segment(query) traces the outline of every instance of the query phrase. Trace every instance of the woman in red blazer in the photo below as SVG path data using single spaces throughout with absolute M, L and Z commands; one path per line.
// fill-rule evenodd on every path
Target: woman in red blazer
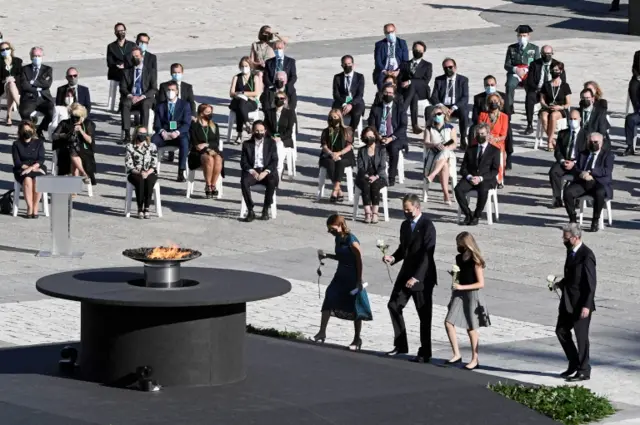
M 497 180 L 499 185 L 503 185 L 504 179 L 504 165 L 506 162 L 506 151 L 505 140 L 507 136 L 508 130 L 509 119 L 507 115 L 500 110 L 504 107 L 502 97 L 497 94 L 492 94 L 486 97 L 486 101 L 488 112 L 480 112 L 478 120 L 479 123 L 485 123 L 489 125 L 491 130 L 489 142 L 501 150 L 501 161 Z

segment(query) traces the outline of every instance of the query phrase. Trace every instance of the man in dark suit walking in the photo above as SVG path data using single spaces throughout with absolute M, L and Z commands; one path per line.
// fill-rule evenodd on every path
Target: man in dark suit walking
M 419 363 L 429 362 L 432 356 L 431 339 L 432 309 L 433 305 L 432 296 L 434 287 L 437 283 L 437 273 L 434 258 L 436 243 L 436 230 L 431 220 L 421 213 L 420 199 L 417 195 L 412 194 L 403 197 L 403 209 L 406 220 L 402 223 L 400 231 L 400 245 L 394 253 L 383 257 L 384 262 L 391 265 L 401 262 L 403 263 L 393 288 L 388 306 L 394 331 L 394 349 L 387 355 L 395 355 L 408 353 L 408 343 L 406 329 L 402 311 L 412 297 L 420 320 L 420 338 L 421 344 L 416 357 L 412 360 Z
M 154 103 L 157 86 L 156 73 L 144 66 L 142 59 L 142 51 L 136 46 L 132 52 L 132 59 L 134 67 L 125 70 L 124 75 L 120 83 L 121 102 L 122 102 L 121 110 L 122 128 L 124 132 L 124 138 L 122 143 L 128 143 L 130 139 L 131 115 L 132 110 L 139 111 L 140 115 L 140 121 L 142 126 L 148 127 L 150 114 L 150 110 Z
M 558 208 L 563 207 L 563 202 L 561 196 L 563 182 L 562 178 L 566 175 L 573 176 L 573 170 L 576 166 L 576 161 L 580 153 L 587 149 L 586 137 L 581 126 L 581 115 L 579 109 L 572 109 L 569 118 L 569 127 L 558 132 L 556 148 L 554 152 L 555 161 L 549 172 L 549 177 L 554 200 L 550 208 Z
M 243 143 L 240 162 L 241 170 L 241 188 L 243 197 L 248 209 L 248 213 L 243 221 L 250 222 L 255 219 L 254 206 L 251 194 L 251 186 L 258 184 L 265 186 L 265 195 L 261 219 L 264 220 L 270 220 L 269 211 L 272 204 L 275 191 L 278 184 L 278 174 L 277 170 L 278 160 L 277 148 L 275 143 L 272 138 L 266 135 L 266 128 L 264 124 L 261 120 L 256 120 L 252 126 L 252 137 Z
M 43 54 L 42 48 L 38 47 L 33 47 L 30 52 L 31 64 L 24 65 L 22 69 L 22 75 L 20 81 L 20 92 L 21 96 L 20 100 L 19 111 L 22 120 L 26 120 L 31 119 L 31 114 L 36 111 L 42 113 L 44 117 L 37 129 L 37 136 L 44 140 L 44 131 L 46 131 L 53 118 L 54 110 L 54 100 L 50 92 L 50 88 L 53 81 L 52 76 L 52 68 L 42 64 Z
M 415 134 L 419 134 L 423 131 L 418 124 L 418 101 L 430 98 L 430 89 L 429 85 L 432 75 L 432 64 L 422 58 L 426 50 L 426 44 L 421 41 L 415 41 L 412 47 L 413 58 L 411 61 L 403 62 L 400 67 L 399 84 L 399 92 L 403 95 L 405 105 L 409 105 L 411 116 L 412 129 Z
M 344 72 L 335 75 L 333 79 L 333 101 L 332 108 L 341 109 L 344 117 L 349 116 L 351 121 L 349 125 L 354 131 L 354 135 L 359 138 L 360 136 L 356 131 L 365 110 L 365 103 L 363 98 L 365 83 L 364 76 L 360 73 L 354 71 L 354 61 L 352 55 L 346 55 L 341 58 L 341 64 Z
M 588 138 L 588 150 L 580 153 L 573 169 L 574 181 L 564 190 L 564 204 L 571 223 L 575 223 L 577 219 L 575 201 L 580 197 L 586 195 L 592 196 L 594 200 L 591 231 L 596 233 L 599 229 L 599 221 L 606 199 L 612 199 L 613 195 L 612 180 L 612 175 L 614 163 L 614 156 L 613 152 L 603 149 L 603 136 L 599 133 L 591 133 Z
M 449 117 L 455 117 L 459 119 L 459 135 L 461 148 L 466 148 L 466 140 L 468 124 L 469 81 L 467 77 L 457 74 L 457 66 L 455 60 L 447 57 L 442 64 L 444 75 L 436 77 L 430 101 L 431 105 L 425 109 L 425 118 L 430 116 L 431 108 L 436 105 L 445 105 L 449 111 Z
M 297 95 L 295 85 L 297 79 L 296 60 L 284 55 L 285 43 L 282 41 L 277 41 L 274 45 L 274 49 L 275 57 L 268 59 L 265 63 L 265 69 L 263 73 L 263 83 L 265 92 L 261 98 L 263 109 L 274 109 L 273 103 L 275 96 L 270 97 L 268 102 L 263 102 L 262 99 L 267 99 L 267 94 L 282 88 L 277 86 L 278 82 L 276 78 L 276 73 L 283 70 L 287 75 L 287 81 L 285 87 L 285 91 L 288 97 L 288 107 L 295 111 L 297 103 Z
M 384 25 L 385 39 L 379 41 L 375 43 L 374 54 L 374 61 L 373 82 L 377 85 L 378 89 L 382 89 L 383 82 L 385 77 L 390 75 L 398 78 L 399 72 L 400 64 L 409 60 L 407 44 L 405 40 L 397 37 L 395 25 L 391 23 Z
M 394 186 L 398 170 L 398 164 L 400 152 L 407 147 L 407 122 L 406 109 L 403 103 L 396 100 L 396 93 L 393 85 L 388 85 L 383 88 L 382 97 L 382 103 L 373 105 L 370 110 L 370 114 L 368 118 L 368 125 L 376 129 L 382 138 L 382 144 L 386 147 L 389 160 L 389 186 Z
M 68 107 L 73 103 L 78 103 L 84 106 L 89 114 L 91 110 L 91 103 L 90 92 L 88 87 L 78 84 L 79 76 L 78 70 L 75 68 L 69 68 L 66 73 L 66 77 L 68 84 L 58 87 L 56 97 L 55 105 Z
M 481 123 L 476 128 L 476 139 L 478 143 L 466 150 L 462 163 L 460 171 L 461 178 L 454 190 L 455 196 L 461 210 L 465 216 L 464 221 L 459 224 L 468 225 L 477 225 L 487 202 L 489 190 L 496 186 L 500 160 L 500 150 L 494 146 L 488 143 L 488 137 L 490 133 L 490 129 L 487 123 Z M 473 215 L 468 205 L 467 193 L 473 190 L 477 191 L 477 203 L 475 211 Z
M 567 250 L 567 256 L 564 268 L 564 277 L 553 287 L 561 289 L 562 295 L 560 300 L 556 331 L 557 336 L 569 362 L 568 369 L 559 375 L 568 381 L 573 382 L 589 380 L 591 373 L 589 345 L 589 330 L 592 313 L 596 310 L 594 299 L 597 285 L 596 268 L 596 259 L 593 251 L 584 244 L 581 239 L 582 231 L 577 223 L 571 223 L 563 227 L 563 242 Z M 573 340 L 571 333 L 572 328 L 576 334 L 577 348 Z

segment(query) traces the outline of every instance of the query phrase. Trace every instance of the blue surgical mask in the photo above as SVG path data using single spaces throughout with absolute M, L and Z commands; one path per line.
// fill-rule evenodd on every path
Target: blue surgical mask
M 395 32 L 391 32 L 387 34 L 386 37 L 389 42 L 395 42 L 396 38 Z
M 281 59 L 284 57 L 284 51 L 282 49 L 278 49 L 274 51 L 276 58 Z
M 140 48 L 143 53 L 145 53 L 147 50 L 148 44 L 146 43 L 138 43 L 138 47 Z
M 182 80 L 182 73 L 173 73 L 172 75 L 172 79 L 177 82 Z
M 492 94 L 496 92 L 496 87 L 494 86 L 488 86 L 484 88 L 486 89 L 485 90 L 486 94 Z
M 434 118 L 434 122 L 438 124 L 440 124 L 444 122 L 444 115 L 435 115 Z
M 42 58 L 40 57 L 33 57 L 32 60 L 32 64 L 39 67 L 40 66 L 42 62 Z
M 3 58 L 4 57 L 9 57 L 11 55 L 11 51 L 7 50 L 8 51 L 2 51 L 1 53 Z

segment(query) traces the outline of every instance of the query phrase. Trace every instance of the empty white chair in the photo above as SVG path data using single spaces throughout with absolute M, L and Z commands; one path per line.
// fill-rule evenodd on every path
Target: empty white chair
M 457 161 L 455 156 L 452 156 L 449 160 L 449 172 L 451 183 L 451 192 L 455 199 L 454 189 L 458 181 L 457 176 Z M 428 192 L 430 184 L 428 180 L 424 177 L 423 190 L 423 201 L 427 203 L 428 197 Z M 426 148 L 425 150 L 425 156 L 426 154 Z
M 404 184 L 405 178 L 405 169 L 404 152 L 402 149 L 399 153 L 398 163 L 397 170 L 397 174 L 398 180 L 400 184 Z M 389 165 L 387 162 L 386 169 L 386 170 L 388 174 Z
M 15 218 L 18 214 L 20 197 L 22 192 L 22 185 L 18 182 L 14 180 L 13 208 L 13 215 Z M 50 216 L 49 215 L 49 210 L 48 195 L 46 192 L 42 192 L 41 201 L 43 205 L 43 209 L 46 217 Z
M 51 171 L 51 175 L 55 175 L 54 176 L 58 175 L 58 165 L 57 151 L 53 149 L 52 154 L 51 165 L 50 169 Z M 85 185 L 87 190 L 88 196 L 91 197 L 93 196 L 92 185 L 91 183 Z
M 611 199 L 605 199 L 605 206 L 599 219 L 599 228 L 602 229 L 604 228 L 604 213 L 607 212 L 608 221 L 608 225 L 612 227 L 612 214 Z M 581 227 L 583 223 L 584 208 L 587 207 L 587 202 L 593 202 L 594 200 L 592 196 L 588 195 L 584 195 L 578 198 L 578 200 L 580 202 L 579 223 Z
M 380 191 L 380 194 L 382 198 L 382 206 L 384 217 L 384 221 L 387 222 L 389 221 L 388 193 L 387 187 L 383 187 Z M 359 205 L 359 201 L 361 194 L 360 190 L 356 185 L 355 190 L 353 208 L 352 220 L 356 220 L 358 216 Z
M 114 112 L 116 111 L 116 102 L 118 94 L 119 88 L 119 82 L 117 81 L 110 80 L 109 83 L 109 89 L 108 96 L 107 107 L 109 111 Z
M 537 150 L 539 146 L 542 142 L 546 129 L 543 130 L 542 125 L 542 120 L 538 117 L 538 113 L 534 112 L 534 114 L 537 118 L 536 117 L 537 122 L 536 129 L 534 146 L 534 150 Z M 560 118 L 556 123 L 556 127 L 555 131 L 557 132 L 568 128 L 567 118 Z
M 497 194 L 497 189 L 490 189 L 488 195 L 488 199 L 485 207 L 485 211 L 487 215 L 487 221 L 489 225 L 493 225 L 493 212 L 494 214 L 493 206 L 495 207 L 495 220 L 498 221 L 499 217 L 499 208 Z M 477 191 L 469 191 L 466 196 L 468 201 L 472 197 L 477 197 Z M 460 221 L 462 213 L 460 206 L 458 204 L 458 221 Z M 492 207 L 492 202 L 494 203 Z
M 157 148 L 158 154 L 158 160 L 157 164 L 156 171 L 159 175 L 160 169 L 163 156 L 165 152 L 178 152 L 179 148 L 175 146 L 164 146 L 160 148 Z M 186 168 L 184 171 L 185 179 L 189 176 L 190 172 L 188 164 L 188 160 L 187 159 Z
M 345 167 L 344 171 L 346 175 L 347 179 L 347 184 L 348 198 L 349 202 L 353 202 L 354 196 L 354 184 L 353 169 L 350 165 L 349 167 Z M 323 196 L 324 198 L 325 184 L 327 171 L 325 167 L 319 167 L 318 187 L 316 197 L 319 201 Z
M 418 100 L 418 115 L 420 116 L 424 116 L 424 113 L 427 107 L 430 106 L 430 103 L 428 99 L 424 99 L 422 100 Z
M 230 109 L 229 112 L 227 127 L 227 143 L 230 143 L 233 129 L 236 121 L 236 113 Z M 259 108 L 254 111 L 248 114 L 250 123 L 260 119 L 260 112 Z M 294 131 L 295 133 L 295 128 Z
M 270 216 L 273 220 L 277 218 L 277 207 L 276 196 L 277 188 L 273 195 L 273 201 L 270 207 Z M 248 214 L 248 209 L 244 197 L 242 197 L 241 208 L 239 218 L 244 220 Z M 252 187 L 252 190 L 257 187 L 261 187 L 261 185 L 256 185 Z

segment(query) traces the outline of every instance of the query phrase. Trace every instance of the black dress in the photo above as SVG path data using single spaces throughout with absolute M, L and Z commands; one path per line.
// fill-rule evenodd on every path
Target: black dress
M 489 314 L 480 289 L 473 290 L 453 290 L 448 308 L 448 312 L 445 321 L 459 327 L 467 329 L 476 329 L 490 326 L 490 321 Z M 473 284 L 477 282 L 477 277 L 475 271 L 475 263 L 471 257 L 466 259 L 464 254 L 458 254 L 456 257 L 456 264 L 460 270 L 458 276 L 458 282 L 461 286 Z
M 32 139 L 29 143 L 19 140 L 15 141 L 12 146 L 13 170 L 15 180 L 21 184 L 23 184 L 25 177 L 37 178 L 39 176 L 46 174 L 46 168 L 44 164 L 45 160 L 45 152 L 44 141 L 39 139 Z M 21 166 L 26 165 L 31 166 L 37 163 L 41 166 L 39 171 L 33 171 L 25 175 L 21 175 L 23 170 Z
M 67 175 L 71 173 L 71 155 L 76 154 L 80 157 L 83 167 L 90 179 L 92 185 L 97 185 L 95 175 L 96 171 L 95 152 L 95 123 L 88 119 L 85 119 L 82 124 L 84 130 L 91 138 L 91 142 L 87 143 L 82 136 L 76 135 L 73 131 L 74 126 L 71 120 L 64 120 L 60 122 L 53 135 L 52 149 L 57 151 L 57 159 L 58 175 Z
M 236 113 L 236 129 L 239 135 L 241 134 L 244 124 L 250 120 L 248 114 L 258 109 L 258 104 L 252 100 L 246 100 L 235 97 L 234 96 L 228 108 Z M 235 91 L 237 93 L 252 92 L 255 90 L 255 81 L 256 77 L 254 75 L 250 74 L 246 84 L 243 83 L 243 78 L 244 74 L 239 73 L 236 80 Z
M 351 145 L 353 140 L 353 130 L 349 127 L 344 127 L 335 131 L 330 128 L 326 128 L 321 135 L 321 152 L 319 162 L 319 166 L 327 169 L 327 176 L 332 182 L 341 181 L 346 167 L 353 166 L 355 162 L 355 157 L 352 149 L 343 155 L 339 161 L 334 161 L 329 154 L 324 151 L 324 146 L 327 146 L 331 152 L 338 152 L 344 149 L 347 145 Z
M 572 94 L 570 87 L 567 82 L 562 82 L 558 87 L 553 87 L 550 82 L 546 82 L 543 86 L 541 92 L 541 96 L 543 96 L 547 105 L 547 106 L 558 105 L 565 105 L 567 96 Z M 560 112 L 563 118 L 567 118 L 567 110 L 563 109 Z M 546 108 L 542 110 L 550 110 Z
M 201 167 L 201 155 L 209 149 L 214 151 L 222 157 L 219 147 L 220 134 L 218 125 L 212 122 L 213 126 L 204 126 L 197 120 L 191 123 L 189 132 L 190 146 L 188 157 L 188 163 L 189 169 L 195 170 Z M 197 149 L 197 145 L 203 144 L 207 144 L 207 148 L 200 150 Z M 222 176 L 224 177 L 224 164 L 223 166 Z
M 22 69 L 23 63 L 22 59 L 13 56 L 12 60 L 12 64 L 8 70 L 5 64 L 3 58 L 0 58 L 0 98 L 4 93 L 5 89 L 4 85 L 7 77 L 14 77 L 16 86 L 19 88 L 21 85 L 20 80 L 22 73 Z

